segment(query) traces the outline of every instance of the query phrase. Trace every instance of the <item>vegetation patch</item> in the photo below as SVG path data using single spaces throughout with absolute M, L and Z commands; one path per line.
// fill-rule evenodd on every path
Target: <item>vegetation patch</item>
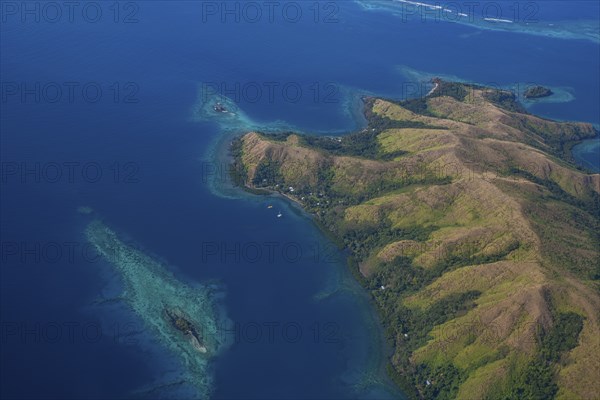
M 488 89 L 483 92 L 484 98 L 500 108 L 507 111 L 520 113 L 527 114 L 526 109 L 522 106 L 518 100 L 516 95 L 510 91 L 494 89 Z
M 410 397 L 425 399 L 473 398 L 528 399 L 552 398 L 558 393 L 600 393 L 600 386 L 591 371 L 581 368 L 583 347 L 579 340 L 584 319 L 588 319 L 582 339 L 599 335 L 595 318 L 585 313 L 600 305 L 600 297 L 591 288 L 599 278 L 600 197 L 594 187 L 600 180 L 571 166 L 563 151 L 576 141 L 595 133 L 589 124 L 554 122 L 526 114 L 513 93 L 460 83 L 437 81 L 437 88 L 426 98 L 396 102 L 370 98 L 364 99 L 368 128 L 343 137 L 319 137 L 284 133 L 278 136 L 252 134 L 232 144 L 234 182 L 258 190 L 277 191 L 299 202 L 348 254 L 351 273 L 372 295 L 386 330 L 386 336 L 395 349 L 387 371 Z M 513 162 L 541 164 L 544 174 L 537 175 L 513 166 Z M 570 294 L 562 298 L 560 313 L 553 309 L 551 299 L 561 293 Z M 577 391 L 582 382 L 594 388 Z M 500 171 L 496 177 L 486 173 L 489 169 Z M 568 371 L 568 384 L 559 379 Z M 528 340 L 536 328 L 537 341 Z M 571 363 L 561 370 L 561 362 Z
M 524 92 L 524 97 L 528 99 L 534 99 L 546 97 L 553 95 L 554 93 L 548 88 L 541 86 L 537 85 L 539 86 L 534 86 L 526 89 Z
M 557 314 L 551 329 L 547 332 L 541 332 L 541 337 L 539 341 L 540 348 L 534 360 L 530 361 L 521 373 L 515 377 L 510 386 L 511 390 L 508 398 L 514 398 L 530 400 L 545 399 L 553 399 L 559 390 L 558 386 L 555 382 L 556 364 L 560 359 L 561 355 L 569 351 L 577 346 L 579 335 L 583 327 L 584 318 L 578 314 L 571 312 Z

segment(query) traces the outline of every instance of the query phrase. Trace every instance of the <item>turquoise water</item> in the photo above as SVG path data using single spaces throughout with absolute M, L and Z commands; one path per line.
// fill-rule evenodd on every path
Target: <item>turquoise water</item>
M 504 32 L 508 32 L 568 40 L 585 40 L 600 44 L 600 22 L 597 17 L 600 12 L 600 7 L 596 2 L 582 1 L 575 1 L 551 4 L 538 2 L 511 2 L 507 1 L 493 2 L 420 1 L 408 0 L 356 0 L 365 10 L 384 10 L 406 21 L 417 21 L 433 23 L 454 23 L 466 25 L 477 29 Z
M 26 246 L 15 253 L 4 248 L 0 292 L 3 329 L 1 395 L 14 398 L 53 398 L 194 397 L 188 366 L 167 335 L 162 337 L 123 293 L 128 285 L 116 263 L 90 257 L 82 249 L 88 242 L 84 233 L 91 219 L 102 219 L 123 241 L 163 267 L 177 287 L 218 287 L 210 297 L 224 323 L 217 329 L 230 344 L 206 364 L 208 389 L 214 398 L 399 398 L 382 369 L 388 354 L 374 310 L 345 267 L 345 256 L 315 228 L 309 217 L 282 199 L 250 196 L 226 185 L 223 150 L 231 136 L 249 129 L 298 131 L 317 134 L 348 132 L 362 127 L 359 98 L 363 93 L 402 98 L 428 92 L 426 79 L 432 75 L 508 87 L 539 82 L 561 94 L 556 99 L 528 104 L 530 111 L 551 118 L 599 123 L 600 53 L 595 39 L 485 28 L 467 24 L 406 21 L 386 8 L 367 10 L 357 2 L 337 2 L 337 9 L 319 8 L 318 20 L 307 2 L 300 22 L 292 23 L 279 16 L 272 22 L 225 22 L 214 16 L 204 19 L 200 2 L 137 2 L 136 24 L 115 23 L 108 7 L 101 22 L 29 23 L 8 16 L 1 26 L 2 83 L 46 84 L 52 82 L 98 83 L 105 91 L 99 102 L 88 102 L 78 91 L 73 101 L 11 95 L 3 85 L 0 145 L 3 167 L 30 168 L 24 178 L 3 168 L 1 198 L 2 242 Z M 540 16 L 547 24 L 566 25 L 578 35 L 587 30 L 596 5 L 565 6 L 572 3 L 543 2 Z M 235 114 L 225 118 L 211 114 L 212 89 L 225 83 Z M 263 88 L 272 83 L 303 89 L 299 99 L 278 89 L 271 99 L 266 90 L 258 99 L 250 94 L 255 82 Z M 65 251 L 58 261 L 24 251 L 57 242 Z M 54 180 L 35 169 L 55 163 L 63 166 L 63 179 Z M 81 167 L 95 162 L 103 172 L 101 179 L 82 179 Z M 51 341 L 43 327 L 61 326 L 62 337 Z M 97 340 L 81 333 L 88 325 L 103 332 Z M 71 181 L 64 163 L 80 163 Z M 73 258 L 66 258 L 66 243 L 78 244 Z M 75 326 L 77 337 L 70 341 L 65 326 Z M 88 216 L 75 212 L 82 205 L 94 209 Z M 592 160 L 585 151 L 574 150 L 575 156 Z M 333 10 L 335 20 L 324 22 Z
M 101 303 L 124 301 L 143 321 L 145 327 L 176 355 L 180 358 L 185 369 L 181 380 L 194 387 L 192 391 L 194 397 L 209 398 L 213 387 L 208 363 L 211 358 L 217 357 L 229 340 L 219 332 L 219 327 L 229 322 L 215 303 L 214 293 L 218 287 L 207 283 L 192 287 L 175 279 L 167 266 L 147 255 L 135 247 L 123 242 L 117 234 L 99 220 L 94 220 L 86 230 L 86 236 L 98 254 L 111 263 L 119 273 L 124 284 L 124 292 L 116 297 L 102 298 Z
M 600 173 L 600 138 L 593 139 L 587 140 L 573 147 L 572 154 L 579 164 L 590 171 L 597 173 Z

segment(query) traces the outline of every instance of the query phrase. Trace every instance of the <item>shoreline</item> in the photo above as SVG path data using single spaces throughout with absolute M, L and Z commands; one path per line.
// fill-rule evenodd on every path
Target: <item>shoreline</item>
M 310 221 L 313 226 L 328 240 L 333 243 L 344 256 L 343 271 L 344 277 L 350 280 L 358 291 L 353 291 L 353 295 L 362 297 L 369 309 L 361 310 L 369 320 L 371 327 L 375 329 L 378 343 L 378 353 L 376 363 L 377 374 L 385 378 L 388 382 L 379 382 L 383 387 L 404 399 L 410 398 L 405 392 L 403 385 L 398 384 L 394 376 L 390 373 L 391 359 L 395 351 L 395 346 L 387 339 L 385 325 L 381 317 L 381 313 L 365 284 L 365 278 L 360 269 L 359 264 L 354 257 L 345 247 L 341 239 L 326 227 L 311 213 L 305 210 L 301 202 L 290 195 L 275 190 L 265 189 L 259 189 L 245 185 L 233 186 L 246 193 L 255 196 L 273 197 L 281 199 Z
M 331 225 L 332 230 L 323 225 L 319 218 L 320 213 L 317 208 L 314 214 L 305 209 L 305 207 L 313 211 L 310 200 L 305 203 L 295 196 L 301 195 L 291 191 L 287 192 L 287 183 L 282 185 L 280 180 L 265 188 L 258 188 L 253 185 L 253 181 L 248 178 L 247 168 L 243 162 L 243 155 L 244 141 L 235 139 L 232 144 L 228 159 L 234 161 L 236 168 L 230 170 L 235 178 L 231 180 L 244 192 L 285 199 L 294 209 L 298 209 L 314 223 L 323 235 L 337 245 L 346 257 L 345 267 L 353 278 L 354 284 L 361 287 L 360 293 L 369 305 L 370 313 L 368 317 L 376 326 L 379 339 L 378 349 L 377 371 L 385 376 L 386 382 L 391 381 L 394 388 L 404 396 L 410 397 L 417 391 L 421 390 L 418 385 L 414 386 L 412 381 L 419 376 L 409 368 L 395 368 L 393 356 L 405 348 L 403 343 L 396 342 L 394 338 L 395 332 L 387 316 L 386 309 L 382 309 L 377 295 L 374 291 L 370 281 L 361 273 L 359 264 L 350 252 L 345 247 L 340 238 L 336 236 L 336 224 Z M 425 97 L 426 98 L 445 88 L 444 81 L 438 78 L 433 78 L 431 82 L 435 85 Z M 370 126 L 380 127 L 382 123 L 377 118 L 373 118 L 365 107 L 365 116 Z M 571 160 L 566 160 L 563 153 L 558 158 L 578 169 L 576 163 Z M 586 129 L 578 138 L 593 135 L 592 129 Z M 363 95 L 364 106 L 368 105 L 371 98 Z M 526 111 L 517 108 L 517 113 L 527 115 Z M 518 103 L 518 99 L 513 96 L 514 101 Z M 276 137 L 277 141 L 281 141 L 281 137 Z M 493 102 L 494 98 L 488 101 Z M 565 150 L 564 146 L 561 150 Z
M 246 185 L 235 184 L 228 172 L 225 184 L 221 183 L 220 187 L 215 189 L 223 196 L 222 189 L 235 194 L 237 199 L 244 200 L 267 198 L 277 198 L 282 200 L 310 222 L 317 230 L 322 237 L 332 243 L 344 257 L 343 264 L 339 264 L 342 280 L 353 285 L 352 296 L 362 304 L 360 312 L 364 313 L 364 320 L 369 324 L 369 331 L 376 333 L 372 336 L 373 343 L 367 347 L 375 346 L 377 354 L 368 356 L 370 358 L 374 357 L 375 371 L 378 385 L 372 385 L 374 389 L 381 388 L 392 395 L 401 399 L 408 399 L 409 397 L 404 391 L 403 387 L 397 383 L 389 371 L 391 363 L 391 358 L 395 350 L 393 344 L 387 339 L 385 326 L 382 321 L 380 312 L 364 284 L 363 277 L 353 256 L 347 252 L 342 241 L 316 219 L 314 215 L 306 210 L 300 200 L 281 192 L 268 189 L 256 188 Z M 230 166 L 234 158 L 230 153 L 232 140 L 242 136 L 246 133 L 233 133 L 229 132 L 226 136 L 219 138 L 214 149 L 213 156 L 217 156 L 216 162 L 221 163 L 228 161 Z M 363 371 L 371 377 L 371 370 Z
M 332 231 L 322 224 L 319 218 L 321 211 L 317 208 L 314 214 L 307 211 L 303 202 L 298 199 L 292 189 L 287 194 L 287 180 L 283 180 L 283 186 L 281 180 L 275 181 L 267 187 L 258 189 L 253 185 L 253 180 L 248 177 L 247 166 L 244 162 L 244 143 L 248 143 L 242 139 L 234 145 L 231 154 L 234 158 L 238 177 L 236 183 L 246 191 L 264 191 L 264 195 L 277 196 L 287 199 L 295 207 L 299 207 L 310 217 L 311 221 L 347 255 L 346 265 L 355 282 L 362 288 L 362 292 L 368 297 L 368 301 L 377 316 L 371 317 L 378 322 L 380 335 L 382 356 L 379 366 L 385 366 L 385 375 L 404 396 L 414 396 L 417 392 L 422 394 L 424 389 L 412 381 L 420 377 L 419 373 L 407 368 L 395 368 L 394 360 L 397 352 L 402 352 L 405 346 L 394 339 L 396 332 L 392 326 L 394 322 L 389 319 L 385 308 L 381 308 L 382 304 L 378 304 L 379 297 L 374 293 L 372 283 L 362 274 L 359 263 L 345 247 L 340 238 L 335 235 L 337 224 L 331 223 Z M 572 146 L 585 140 L 575 141 L 571 140 L 570 143 L 561 143 L 563 147 L 558 150 L 561 154 L 556 157 L 561 159 L 573 169 L 582 169 L 577 162 L 566 155 Z M 595 134 L 592 139 L 598 139 L 598 131 L 591 126 L 583 130 L 577 135 L 572 135 L 577 139 Z M 445 89 L 444 81 L 434 78 L 432 82 L 434 86 L 425 97 L 429 97 L 438 90 Z M 369 111 L 365 110 L 366 117 L 369 122 L 369 126 L 380 126 L 381 122 L 375 118 L 371 118 Z M 518 114 L 528 115 L 526 111 L 515 107 Z M 310 199 L 305 206 L 313 210 Z M 493 102 L 495 98 L 491 98 L 488 102 Z M 427 321 L 424 317 L 420 317 L 422 321 Z M 518 99 L 513 97 L 514 101 L 518 103 Z M 389 306 L 387 299 L 384 305 Z M 421 340 L 418 335 L 416 340 Z M 385 354 L 387 359 L 382 359 Z M 264 157 L 269 157 L 267 153 Z M 308 141 L 309 145 L 313 142 Z M 449 369 L 453 368 L 452 364 Z
M 359 291 L 352 293 L 356 296 L 361 296 L 368 304 L 369 310 L 361 310 L 365 312 L 369 311 L 368 318 L 376 330 L 379 343 L 379 351 L 377 371 L 381 375 L 386 377 L 389 382 L 381 382 L 385 387 L 392 386 L 395 392 L 399 392 L 400 395 L 407 399 L 409 398 L 401 385 L 397 384 L 390 373 L 391 359 L 395 350 L 395 346 L 387 339 L 385 326 L 381 318 L 381 313 L 378 309 L 376 304 L 364 284 L 365 278 L 360 269 L 360 265 L 344 246 L 340 238 L 338 237 L 315 218 L 315 215 L 305 210 L 300 202 L 290 196 L 283 193 L 264 189 L 266 193 L 257 196 L 274 197 L 287 201 L 290 206 L 299 211 L 304 217 L 308 218 L 321 234 L 328 240 L 332 242 L 345 257 L 344 264 L 344 271 L 355 285 Z M 241 190 L 251 190 L 255 189 L 244 185 Z
M 572 143 L 568 149 L 569 154 L 575 164 L 581 168 L 586 172 L 592 174 L 600 174 L 600 166 L 594 165 L 589 162 L 581 157 L 581 153 L 589 153 L 594 154 L 594 151 L 577 151 L 576 148 L 579 147 L 586 149 L 591 145 L 595 145 L 596 147 L 600 147 L 600 131 L 597 136 Z M 599 151 L 596 153 L 600 153 L 600 149 Z

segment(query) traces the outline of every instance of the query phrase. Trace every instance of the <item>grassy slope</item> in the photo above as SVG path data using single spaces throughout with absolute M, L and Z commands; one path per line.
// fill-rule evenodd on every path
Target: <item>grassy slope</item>
M 441 82 L 436 92 L 426 98 L 402 103 L 369 98 L 365 104 L 370 127 L 349 137 L 318 139 L 293 135 L 269 137 L 256 133 L 246 134 L 237 145 L 237 168 L 246 186 L 278 190 L 294 197 L 351 250 L 363 276 L 358 277 L 374 298 L 395 348 L 390 371 L 409 393 L 425 398 L 490 398 L 552 396 L 563 398 L 597 398 L 600 394 L 600 381 L 596 379 L 600 366 L 598 268 L 600 175 L 585 174 L 567 162 L 569 143 L 595 134 L 588 124 L 551 122 L 525 113 L 510 95 L 474 86 Z M 569 331 L 573 341 L 563 344 L 546 338 L 560 337 L 565 328 L 558 321 L 572 321 L 582 321 L 582 331 Z

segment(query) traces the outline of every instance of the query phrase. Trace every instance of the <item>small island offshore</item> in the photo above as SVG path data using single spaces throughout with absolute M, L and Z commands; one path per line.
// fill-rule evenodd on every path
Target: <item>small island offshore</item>
M 388 365 L 389 374 L 409 397 L 431 399 L 485 399 L 595 398 L 600 392 L 600 328 L 598 319 L 600 266 L 600 175 L 587 173 L 573 165 L 570 150 L 573 144 L 598 134 L 590 124 L 555 122 L 528 114 L 512 93 L 473 85 L 436 80 L 435 89 L 423 98 L 399 102 L 369 97 L 364 99 L 368 128 L 342 137 L 320 137 L 290 133 L 268 135 L 250 131 L 232 143 L 234 181 L 253 192 L 278 192 L 299 203 L 314 216 L 314 221 L 351 253 L 349 265 L 358 281 L 370 292 L 394 349 Z
M 524 97 L 527 99 L 537 99 L 541 98 L 548 97 L 554 94 L 551 90 L 542 86 L 534 86 L 529 88 L 524 91 Z
M 219 324 L 224 320 L 218 313 L 208 285 L 193 287 L 177 280 L 166 266 L 129 243 L 124 242 L 115 231 L 101 221 L 96 219 L 89 223 L 85 232 L 88 240 L 98 253 L 111 263 L 122 279 L 124 291 L 119 298 L 102 300 L 106 302 L 117 300 L 124 300 L 143 322 L 145 327 L 151 331 L 159 341 L 177 355 L 186 368 L 177 382 L 158 382 L 156 387 L 167 386 L 180 386 L 187 382 L 193 385 L 195 398 L 209 398 L 213 389 L 209 366 L 209 362 L 225 345 L 226 340 L 219 330 Z M 156 389 L 150 388 L 149 393 Z

